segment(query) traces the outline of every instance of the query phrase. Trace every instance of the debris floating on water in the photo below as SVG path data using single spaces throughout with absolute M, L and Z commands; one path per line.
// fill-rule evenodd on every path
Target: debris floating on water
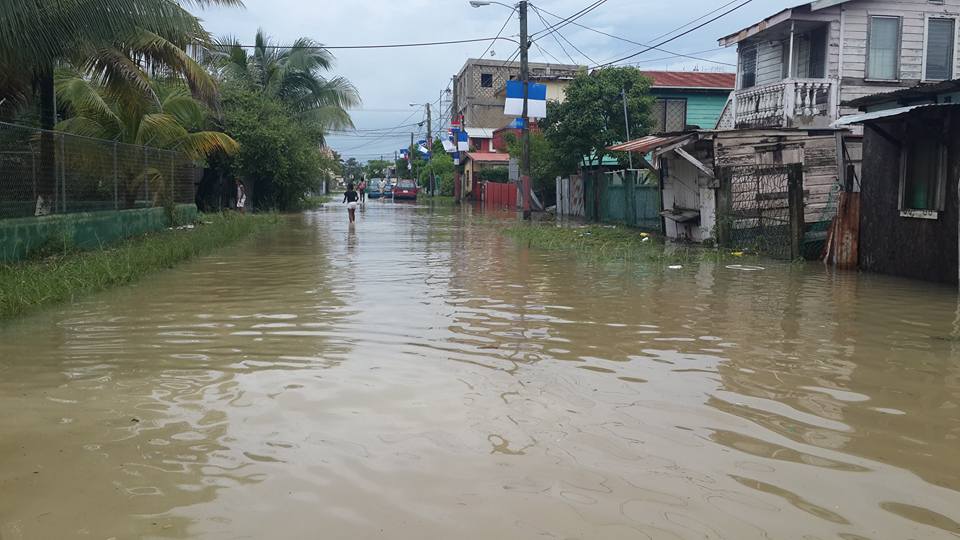
M 733 265 L 727 265 L 726 268 L 735 270 L 746 271 L 761 271 L 766 269 L 760 266 L 752 265 L 745 265 L 735 264 Z
M 674 270 L 682 269 L 684 267 L 681 265 L 671 265 L 667 268 Z

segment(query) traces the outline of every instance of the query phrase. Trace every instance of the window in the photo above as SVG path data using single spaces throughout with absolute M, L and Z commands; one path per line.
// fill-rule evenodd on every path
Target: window
M 870 79 L 885 80 L 895 80 L 899 78 L 898 74 L 900 45 L 900 17 L 880 16 L 871 16 L 869 24 L 867 70 L 866 77 Z
M 652 111 L 653 125 L 653 132 L 658 133 L 682 131 L 686 128 L 687 103 L 686 99 L 680 99 L 660 98 L 655 101 Z
M 900 211 L 920 211 L 935 212 L 944 210 L 944 193 L 946 182 L 946 148 L 941 139 L 939 130 L 931 130 L 927 125 L 923 130 L 918 127 L 911 130 L 911 135 L 904 143 L 901 159 L 900 204 Z
M 955 20 L 947 18 L 930 18 L 927 23 L 926 62 L 924 69 L 924 80 L 944 80 L 951 79 L 953 74 L 954 52 Z
M 493 88 L 493 75 L 488 73 L 482 73 L 480 79 L 480 84 L 482 88 Z
M 742 50 L 740 60 L 741 68 L 740 88 L 743 89 L 751 88 L 756 85 L 757 49 L 755 46 Z

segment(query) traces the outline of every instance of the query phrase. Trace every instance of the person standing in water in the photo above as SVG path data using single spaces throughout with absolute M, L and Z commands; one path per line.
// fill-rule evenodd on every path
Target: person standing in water
M 242 181 L 237 181 L 237 190 L 236 207 L 239 212 L 244 214 L 245 210 L 247 197 L 246 193 L 245 186 Z
M 366 180 L 362 178 L 360 181 L 358 188 L 359 200 L 361 204 L 365 203 L 366 195 L 366 186 L 367 188 Z
M 359 196 L 352 183 L 348 183 L 347 190 L 344 194 L 343 202 L 347 204 L 349 219 L 349 221 L 352 225 L 355 221 L 356 208 L 358 204 Z

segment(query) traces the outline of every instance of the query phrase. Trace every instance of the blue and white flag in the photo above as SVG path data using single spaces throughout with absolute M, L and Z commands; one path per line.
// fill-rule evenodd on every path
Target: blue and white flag
M 515 118 L 508 127 L 514 129 L 523 129 L 524 127 L 525 122 L 523 118 Z
M 457 151 L 452 153 L 454 154 L 453 155 L 454 165 L 460 165 L 460 153 L 461 152 Z
M 538 83 L 528 83 L 528 117 L 533 118 L 542 118 L 546 117 L 546 99 L 547 89 L 546 85 Z M 521 116 L 523 108 L 523 86 L 522 81 L 516 80 L 512 80 L 506 82 L 506 96 L 504 114 L 508 116 Z
M 469 151 L 469 136 L 465 129 L 458 131 L 457 145 L 457 149 L 464 152 Z

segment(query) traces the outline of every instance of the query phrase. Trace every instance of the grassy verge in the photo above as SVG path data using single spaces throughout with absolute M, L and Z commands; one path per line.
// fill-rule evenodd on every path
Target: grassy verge
M 334 197 L 330 194 L 324 195 L 313 195 L 305 197 L 302 201 L 299 202 L 296 208 L 293 209 L 296 211 L 300 211 L 315 210 L 332 201 Z
M 741 260 L 746 257 L 740 252 L 733 253 L 699 246 L 665 245 L 662 240 L 650 234 L 622 226 L 601 226 L 595 225 L 576 227 L 560 227 L 553 225 L 529 225 L 522 224 L 505 227 L 504 233 L 522 244 L 540 249 L 577 252 L 584 255 L 601 259 L 616 259 L 643 260 L 668 264 L 679 264 L 707 259 L 721 260 Z
M 258 214 L 242 215 L 231 213 L 219 215 L 203 215 L 198 225 L 191 229 L 169 230 L 149 234 L 124 241 L 103 249 L 83 252 L 67 251 L 41 259 L 0 266 L 0 319 L 15 317 L 38 307 L 71 301 L 75 297 L 130 283 L 150 273 L 214 250 L 280 223 L 278 216 L 271 214 Z

